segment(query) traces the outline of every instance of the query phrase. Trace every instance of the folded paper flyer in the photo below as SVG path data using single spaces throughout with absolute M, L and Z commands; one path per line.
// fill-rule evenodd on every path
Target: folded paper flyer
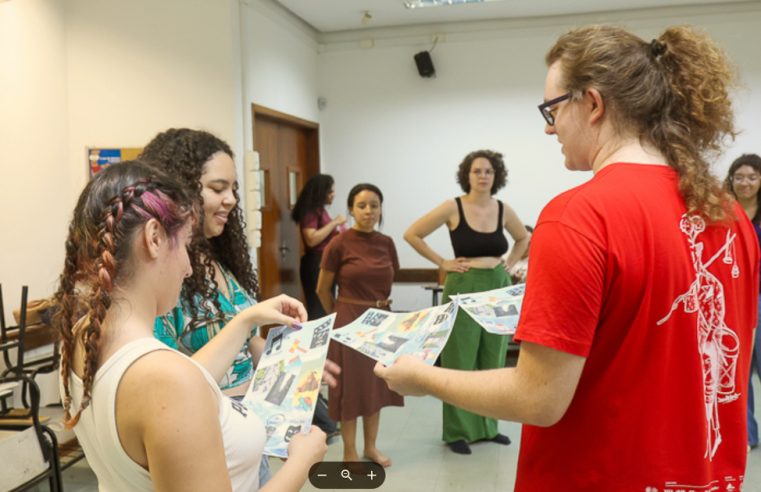
M 331 333 L 335 320 L 335 313 L 325 317 L 312 321 L 307 321 L 298 329 L 283 327 L 271 329 L 266 340 L 265 348 L 255 372 L 250 386 L 243 400 L 244 404 L 260 418 L 265 425 L 267 438 L 263 454 L 286 458 L 288 445 L 293 436 L 304 429 L 309 429 L 316 405 Z
M 525 290 L 525 283 L 482 292 L 456 295 L 450 297 L 457 299 L 459 308 L 467 313 L 488 332 L 503 335 L 510 335 L 515 333 L 519 318 Z
M 457 307 L 455 301 L 446 304 L 418 311 L 405 313 L 397 313 L 371 308 L 366 311 L 353 322 L 339 329 L 334 330 L 331 335 L 332 339 L 350 347 L 385 365 L 390 365 L 401 355 L 407 354 L 417 357 L 430 365 L 434 363 L 447 341 L 452 329 Z

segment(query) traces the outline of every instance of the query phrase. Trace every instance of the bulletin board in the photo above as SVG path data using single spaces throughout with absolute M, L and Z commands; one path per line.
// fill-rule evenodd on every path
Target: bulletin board
M 87 149 L 89 173 L 91 177 L 96 174 L 105 167 L 112 164 L 123 161 L 136 159 L 143 149 L 141 148 L 98 148 L 92 147 Z

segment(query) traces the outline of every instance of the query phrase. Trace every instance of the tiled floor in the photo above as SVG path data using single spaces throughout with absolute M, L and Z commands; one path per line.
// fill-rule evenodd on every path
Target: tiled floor
M 491 442 L 472 445 L 473 454 L 469 456 L 456 455 L 443 446 L 439 440 L 441 417 L 440 402 L 427 398 L 408 398 L 404 408 L 390 408 L 382 412 L 379 448 L 393 459 L 393 465 L 388 469 L 385 483 L 378 489 L 387 492 L 417 491 L 432 492 L 477 491 L 512 491 L 515 476 L 520 426 L 505 422 L 500 422 L 500 431 L 513 439 L 513 445 L 503 446 Z M 97 490 L 95 478 L 85 463 L 81 462 L 63 473 L 66 492 L 81 492 Z M 745 492 L 761 492 L 761 447 L 749 454 Z M 326 461 L 340 461 L 342 454 L 339 438 L 329 448 Z M 307 483 L 303 491 L 320 491 Z M 272 459 L 273 469 L 280 467 L 280 460 Z M 757 395 L 761 393 L 761 386 L 756 385 Z M 48 490 L 40 485 L 36 491 Z

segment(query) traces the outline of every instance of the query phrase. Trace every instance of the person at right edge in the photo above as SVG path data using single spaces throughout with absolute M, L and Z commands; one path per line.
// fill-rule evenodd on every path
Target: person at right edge
M 507 170 L 501 153 L 488 150 L 478 150 L 468 154 L 458 166 L 457 181 L 465 195 L 447 200 L 411 225 L 405 233 L 404 238 L 420 254 L 447 272 L 442 302 L 449 302 L 451 295 L 486 291 L 510 285 L 510 278 L 507 272 L 521 258 L 528 247 L 530 236 L 523 224 L 511 207 L 493 196 L 506 185 Z M 487 332 L 466 313 L 458 312 L 452 332 L 441 354 L 442 367 L 468 370 L 491 369 L 505 366 L 507 337 Z M 471 454 L 470 442 L 489 441 L 504 445 L 510 445 L 510 438 L 499 433 L 496 419 L 476 414 L 445 402 L 442 411 L 442 439 L 452 451 L 458 454 Z M 448 227 L 455 259 L 443 259 L 423 239 L 444 224 Z M 504 230 L 509 233 L 516 243 L 508 255 L 508 244 Z
M 734 160 L 730 167 L 725 182 L 727 188 L 737 200 L 752 223 L 761 246 L 761 157 L 756 154 L 744 154 Z M 754 394 L 752 380 L 754 370 L 761 377 L 761 332 L 757 323 L 751 359 L 748 387 L 747 418 L 748 450 L 758 448 L 759 440 L 758 424 L 755 418 Z M 761 315 L 758 320 L 761 322 Z
M 710 162 L 735 131 L 729 92 L 734 73 L 724 53 L 704 33 L 687 26 L 670 27 L 651 42 L 615 26 L 586 26 L 562 35 L 546 56 L 548 69 L 540 111 L 546 122 L 545 132 L 558 138 L 567 169 L 593 171 L 591 180 L 556 197 L 542 210 L 533 235 L 525 296 L 515 339 L 522 341 L 517 367 L 483 371 L 461 371 L 431 367 L 405 355 L 388 368 L 378 363 L 374 371 L 394 390 L 406 395 L 429 394 L 476 413 L 524 423 L 515 484 L 516 491 L 742 491 L 746 464 L 746 409 L 749 366 L 755 326 L 761 257 L 755 232 L 745 213 L 710 172 Z

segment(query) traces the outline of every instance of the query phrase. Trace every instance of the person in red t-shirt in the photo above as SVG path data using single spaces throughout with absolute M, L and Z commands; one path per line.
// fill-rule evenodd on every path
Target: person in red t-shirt
M 650 492 L 713 490 L 741 490 L 746 465 L 746 393 L 759 281 L 759 250 L 752 224 L 710 171 L 705 155 L 719 150 L 724 137 L 734 135 L 733 113 L 727 94 L 733 73 L 724 54 L 707 36 L 687 26 L 671 27 L 650 43 L 616 26 L 587 26 L 562 35 L 546 56 L 548 69 L 541 112 L 546 121 L 545 133 L 558 137 L 568 170 L 592 170 L 592 180 L 555 198 L 542 211 L 533 236 L 526 291 L 516 337 L 523 344 L 516 368 L 466 372 L 431 367 L 405 356 L 388 368 L 377 364 L 376 371 L 394 390 L 407 395 L 430 394 L 471 411 L 524 424 L 515 489 L 519 491 L 556 490 L 634 490 Z

